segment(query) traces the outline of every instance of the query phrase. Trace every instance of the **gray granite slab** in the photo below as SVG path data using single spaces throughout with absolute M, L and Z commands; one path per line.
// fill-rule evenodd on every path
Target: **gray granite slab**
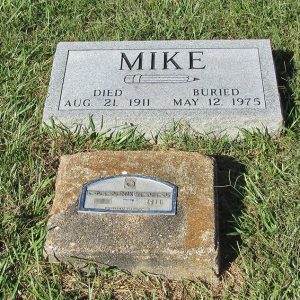
M 141 131 L 154 135 L 176 121 L 190 124 L 193 129 L 202 133 L 225 133 L 231 136 L 236 136 L 240 128 L 249 129 L 266 129 L 273 134 L 278 134 L 283 121 L 271 49 L 270 40 L 197 40 L 193 41 L 134 41 L 112 42 L 63 42 L 58 44 L 53 65 L 48 94 L 44 108 L 43 121 L 48 122 L 51 118 L 73 129 L 78 123 L 87 126 L 91 116 L 97 130 L 119 128 L 125 125 L 137 125 Z

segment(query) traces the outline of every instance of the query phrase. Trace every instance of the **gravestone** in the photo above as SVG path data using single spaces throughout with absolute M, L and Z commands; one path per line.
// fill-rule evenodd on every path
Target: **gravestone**
M 114 266 L 132 272 L 142 271 L 166 276 L 173 279 L 200 278 L 212 283 L 216 282 L 219 267 L 218 254 L 217 203 L 215 188 L 215 163 L 213 159 L 196 153 L 143 151 L 125 152 L 104 151 L 63 156 L 61 159 L 56 182 L 56 191 L 48 224 L 48 230 L 45 246 L 45 253 L 51 262 L 69 262 L 77 264 L 93 261 L 103 265 Z
M 155 135 L 173 122 L 182 122 L 187 123 L 198 132 L 205 133 L 226 134 L 232 137 L 237 136 L 240 128 L 249 130 L 266 128 L 270 134 L 277 134 L 282 124 L 282 115 L 271 49 L 269 40 L 197 40 L 193 41 L 150 41 L 96 42 L 62 42 L 57 47 L 42 121 L 49 123 L 51 119 L 72 128 L 79 124 L 87 127 L 92 117 L 96 130 L 119 128 L 135 125 L 149 136 Z

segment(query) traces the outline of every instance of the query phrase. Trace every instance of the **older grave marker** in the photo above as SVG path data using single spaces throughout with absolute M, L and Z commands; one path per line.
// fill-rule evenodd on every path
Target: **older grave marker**
M 51 262 L 85 262 L 90 260 L 106 265 L 114 266 L 133 272 L 143 271 L 158 274 L 177 279 L 198 277 L 209 282 L 215 282 L 219 269 L 217 211 L 217 199 L 215 189 L 215 163 L 213 159 L 196 153 L 143 151 L 125 152 L 104 151 L 63 156 L 60 163 L 56 184 L 56 192 L 48 224 L 48 230 L 45 246 L 45 252 Z

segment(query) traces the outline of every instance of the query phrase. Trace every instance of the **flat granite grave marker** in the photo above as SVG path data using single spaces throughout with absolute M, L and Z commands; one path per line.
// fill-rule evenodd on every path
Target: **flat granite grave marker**
M 215 188 L 215 163 L 213 159 L 196 153 L 143 151 L 125 152 L 104 151 L 63 156 L 61 159 L 56 182 L 56 191 L 49 220 L 45 246 L 45 253 L 51 262 L 70 262 L 76 264 L 89 261 L 94 261 L 104 265 L 115 266 L 131 272 L 141 271 L 163 275 L 173 279 L 194 278 L 198 277 L 212 283 L 216 281 L 219 268 L 217 214 L 217 202 Z
M 271 49 L 270 40 L 197 40 L 193 41 L 134 41 L 112 42 L 64 42 L 58 43 L 42 120 L 49 123 L 51 119 L 72 128 L 79 124 L 88 126 L 91 116 L 97 130 L 119 128 L 125 125 L 137 125 L 139 129 L 149 135 L 155 135 L 174 121 L 187 122 L 195 130 L 204 133 L 227 134 L 233 137 L 237 136 L 240 128 L 249 130 L 266 128 L 272 134 L 278 133 L 283 121 Z

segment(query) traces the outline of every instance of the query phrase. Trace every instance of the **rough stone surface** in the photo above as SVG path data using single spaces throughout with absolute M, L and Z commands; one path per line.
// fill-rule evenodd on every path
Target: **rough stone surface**
M 61 157 L 56 184 L 56 193 L 48 224 L 48 230 L 45 246 L 45 251 L 51 262 L 65 261 L 74 262 L 81 260 L 91 260 L 106 265 L 114 266 L 133 272 L 141 271 L 165 275 L 170 278 L 177 279 L 198 277 L 209 282 L 215 282 L 218 271 L 218 233 L 216 221 L 217 217 L 215 185 L 215 164 L 213 159 L 196 153 L 174 152 L 105 152 L 83 153 Z M 77 212 L 78 202 L 81 186 L 87 181 L 105 176 L 119 175 L 125 172 L 151 176 L 162 179 L 175 184 L 178 188 L 177 211 L 176 215 L 167 215 L 93 214 Z
M 48 123 L 52 116 L 57 123 L 61 122 L 72 129 L 78 124 L 87 126 L 92 115 L 96 130 L 116 129 L 131 124 L 135 125 L 149 136 L 155 135 L 174 121 L 186 122 L 194 129 L 202 133 L 227 134 L 235 138 L 240 128 L 249 129 L 267 129 L 272 134 L 278 133 L 283 122 L 270 42 L 269 40 L 217 40 L 209 41 L 197 40 L 192 41 L 77 42 L 59 43 L 56 51 L 48 93 L 43 116 L 43 120 Z

